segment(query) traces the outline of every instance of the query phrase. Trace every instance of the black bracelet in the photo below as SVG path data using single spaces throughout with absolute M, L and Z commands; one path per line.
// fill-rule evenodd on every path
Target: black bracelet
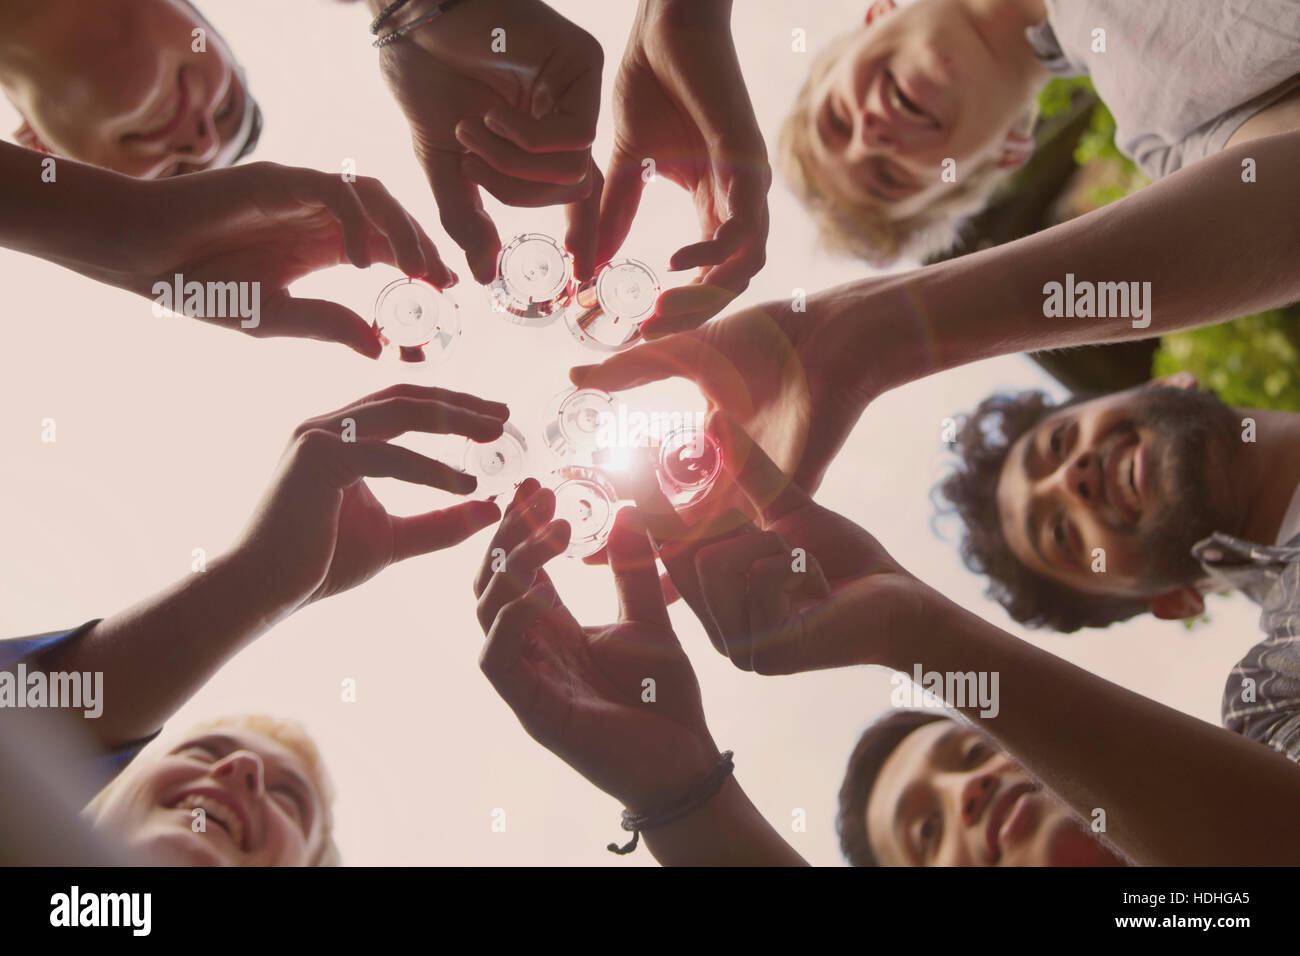
M 371 23 L 369 29 L 372 35 L 377 34 L 380 25 L 399 9 L 407 4 L 411 0 L 394 0 L 378 14 Z
M 417 28 L 431 22 L 458 5 L 465 0 L 444 0 L 432 12 L 400 26 L 388 33 L 378 37 L 371 45 L 377 48 L 383 47 L 393 42 Z M 381 13 L 372 24 L 372 32 L 376 32 L 377 25 L 393 11 L 409 0 L 395 0 L 394 4 Z
M 638 845 L 641 831 L 661 827 L 684 817 L 693 812 L 717 794 L 734 770 L 734 751 L 729 750 L 722 753 L 711 771 L 687 796 L 678 806 L 664 812 L 639 815 L 623 810 L 621 825 L 624 830 L 634 833 L 632 840 L 622 847 L 615 843 L 607 844 L 607 850 L 623 856 L 634 851 Z

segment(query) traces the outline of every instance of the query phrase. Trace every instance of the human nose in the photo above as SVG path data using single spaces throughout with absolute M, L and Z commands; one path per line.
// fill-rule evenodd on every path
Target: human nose
M 857 132 L 857 138 L 861 146 L 866 150 L 883 150 L 894 151 L 899 145 L 899 138 L 887 120 L 870 110 L 865 110 L 859 116 Z
M 259 756 L 247 750 L 237 750 L 230 753 L 213 767 L 212 776 L 217 779 L 236 789 L 241 789 L 253 796 L 260 795 L 264 789 L 264 766 Z
M 178 160 L 193 165 L 202 165 L 214 159 L 221 145 L 216 137 L 213 110 L 207 109 L 198 111 L 184 122 L 173 137 L 172 148 Z
M 963 823 L 968 827 L 974 826 L 982 817 L 989 802 L 997 791 L 998 773 L 986 770 L 969 776 L 963 784 L 960 792 L 961 814 Z
M 1064 480 L 1067 492 L 1090 507 L 1094 507 L 1100 503 L 1101 467 L 1100 456 L 1089 448 L 1078 452 L 1069 462 L 1064 471 Z

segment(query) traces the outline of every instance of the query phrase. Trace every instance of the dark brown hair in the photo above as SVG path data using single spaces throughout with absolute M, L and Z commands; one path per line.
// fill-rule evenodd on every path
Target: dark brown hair
M 942 710 L 928 711 L 913 709 L 901 709 L 891 711 L 871 724 L 864 730 L 851 754 L 839 794 L 839 805 L 836 826 L 843 855 L 852 866 L 881 866 L 869 840 L 865 820 L 866 805 L 884 762 L 905 737 L 921 727 L 939 720 L 952 720 L 952 716 Z

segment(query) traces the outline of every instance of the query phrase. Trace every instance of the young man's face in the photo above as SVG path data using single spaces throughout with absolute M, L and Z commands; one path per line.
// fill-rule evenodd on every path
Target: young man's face
M 1063 807 L 1026 775 L 1022 768 L 975 730 L 950 720 L 939 720 L 919 727 L 902 739 L 882 765 L 865 809 L 868 838 L 878 860 L 885 866 L 1084 866 L 1122 865 L 1122 861 L 1100 843 Z
M 301 866 L 310 864 L 320 852 L 324 838 L 324 804 L 311 773 L 297 754 L 269 738 L 245 729 L 217 727 L 188 739 L 116 786 L 94 820 L 96 826 L 111 830 L 131 848 L 168 863 L 198 866 Z
M 879 203 L 896 207 L 900 216 L 921 207 L 949 186 L 941 180 L 941 164 L 947 158 L 956 159 L 957 173 L 1001 152 L 1008 129 L 1026 107 L 1023 86 L 1008 76 L 960 5 L 949 0 L 877 0 L 870 19 L 812 91 L 810 148 L 823 182 L 841 194 L 870 196 Z
M 1238 424 L 1231 410 L 1210 393 L 1166 386 L 1148 386 L 1121 392 L 1054 412 L 1015 441 L 1003 465 L 995 500 L 1003 535 L 1018 560 L 1035 572 L 1081 592 L 1145 598 L 1196 584 L 1204 574 L 1189 552 L 1195 543 L 1215 531 L 1236 532 L 1243 517 L 1243 505 L 1232 497 L 1230 474 L 1239 440 Z
M 21 143 L 138 178 L 154 178 L 232 163 L 248 136 L 253 107 L 230 49 L 179 0 L 86 3 L 78 12 L 78 23 L 39 68 L 39 81 L 18 106 L 26 120 L 16 137 Z M 207 52 L 195 52 L 192 30 L 204 29 Z

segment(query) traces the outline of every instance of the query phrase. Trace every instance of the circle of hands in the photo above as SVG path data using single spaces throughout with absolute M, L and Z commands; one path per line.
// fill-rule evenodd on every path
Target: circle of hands
M 630 808 L 647 810 L 673 802 L 712 767 L 719 754 L 706 726 L 698 684 L 669 619 L 668 600 L 680 593 L 717 649 L 741 668 L 767 674 L 840 666 L 864 631 L 883 643 L 925 611 L 924 586 L 902 570 L 867 532 L 808 497 L 873 394 L 832 334 L 786 303 L 770 303 L 714 319 L 764 265 L 771 174 L 725 18 L 714 5 L 642 1 L 613 88 L 614 149 L 604 173 L 592 161 L 604 53 L 593 37 L 536 0 L 475 0 L 380 51 L 382 73 L 410 125 L 414 150 L 439 207 L 442 228 L 463 251 L 476 282 L 492 280 L 501 240 L 481 201 L 481 189 L 510 206 L 565 205 L 566 241 L 581 280 L 619 252 L 648 184 L 645 164 L 693 196 L 700 235 L 673 253 L 670 269 L 698 271 L 692 283 L 664 292 L 643 331 L 648 342 L 598 365 L 573 369 L 574 384 L 614 391 L 677 375 L 697 381 L 711 408 L 710 429 L 722 443 L 726 473 L 704 504 L 680 514 L 667 502 L 644 461 L 627 478 L 638 507 L 620 512 L 605 552 L 620 600 L 617 622 L 583 627 L 566 609 L 543 566 L 567 547 L 569 526 L 553 520 L 554 496 L 529 478 L 504 512 L 492 501 L 470 501 L 417 516 L 390 516 L 363 479 L 387 477 L 463 494 L 474 489 L 474 479 L 391 441 L 410 431 L 463 435 L 480 443 L 500 437 L 509 410 L 498 403 L 439 388 L 400 384 L 301 424 L 236 551 L 266 579 L 289 610 L 354 587 L 396 561 L 453 546 L 501 519 L 474 585 L 485 642 L 481 667 L 529 733 Z M 289 285 L 322 267 L 387 263 L 444 289 L 459 281 L 422 227 L 378 181 L 260 162 L 155 182 L 130 182 L 110 259 L 75 265 L 89 275 L 141 294 L 180 272 L 188 279 L 261 283 L 261 321 L 248 334 L 336 341 L 374 359 L 382 347 L 370 323 L 341 304 L 291 295 Z M 507 53 L 483 56 L 479 48 L 499 22 L 512 23 Z M 643 706 L 647 678 L 658 688 L 655 707 Z M 344 418 L 355 422 L 356 441 L 341 439 Z

